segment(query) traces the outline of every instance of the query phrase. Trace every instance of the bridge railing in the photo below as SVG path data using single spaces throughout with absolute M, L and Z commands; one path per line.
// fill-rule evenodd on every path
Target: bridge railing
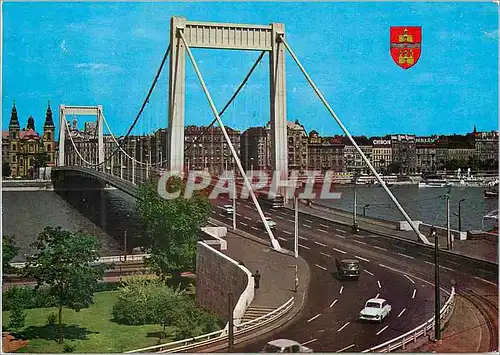
M 202 335 L 195 337 L 164 344 L 149 347 L 125 352 L 128 353 L 137 353 L 166 352 L 170 353 L 179 352 L 200 352 L 205 349 L 221 349 L 227 346 L 228 340 L 227 330 L 223 329 L 218 331 Z M 235 327 L 234 336 L 235 342 L 252 332 L 254 333 L 258 330 L 270 325 L 285 316 L 294 307 L 294 299 L 292 296 L 286 303 L 274 310 L 258 318 L 233 326 Z
M 424 337 L 435 328 L 435 317 L 432 318 L 414 329 L 402 335 L 384 343 L 363 351 L 363 353 L 372 352 L 383 352 L 381 353 L 389 352 L 399 349 L 404 350 L 409 343 L 413 342 L 415 343 L 419 337 Z M 453 286 L 450 295 L 448 299 L 440 311 L 441 327 L 444 327 L 448 322 L 454 310 L 456 298 L 455 288 Z

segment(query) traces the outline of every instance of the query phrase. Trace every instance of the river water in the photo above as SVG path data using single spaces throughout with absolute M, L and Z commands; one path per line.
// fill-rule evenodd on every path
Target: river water
M 2 226 L 4 234 L 14 235 L 21 249 L 15 261 L 24 260 L 24 254 L 31 254 L 34 250 L 28 245 L 33 242 L 45 226 L 58 226 L 71 231 L 83 230 L 99 237 L 102 244 L 101 255 L 117 255 L 123 252 L 124 238 L 126 231 L 128 251 L 140 244 L 141 229 L 134 199 L 118 190 L 105 190 L 102 202 L 99 193 L 91 192 L 73 192 L 64 198 L 52 191 L 28 191 L 24 192 L 10 191 L 3 191 L 3 211 Z M 420 188 L 408 186 L 391 186 L 391 190 L 403 206 L 412 219 L 443 226 L 446 226 L 446 201 L 440 197 L 446 194 L 447 188 Z M 458 210 L 458 201 L 463 198 L 467 199 L 462 204 L 462 230 L 481 229 L 482 216 L 489 212 L 498 208 L 498 201 L 494 199 L 483 199 L 484 188 L 451 188 L 450 208 L 451 212 L 451 227 L 457 227 L 458 219 L 452 214 Z M 365 215 L 395 221 L 404 219 L 382 187 L 357 187 L 357 196 L 358 214 L 363 214 L 363 206 L 370 203 Z M 341 193 L 341 200 L 325 200 L 320 202 L 352 212 L 354 189 L 350 187 L 339 187 L 335 190 Z M 486 228 L 492 224 L 485 223 Z
M 446 201 L 443 197 L 447 194 L 448 188 L 419 188 L 414 185 L 398 185 L 389 188 L 404 209 L 412 219 L 441 226 L 446 227 Z M 450 187 L 450 223 L 452 228 L 458 228 L 458 217 L 452 213 L 458 213 L 458 204 L 461 199 L 466 199 L 461 203 L 462 231 L 482 229 L 482 217 L 489 212 L 498 209 L 498 199 L 487 199 L 483 198 L 485 188 L 477 187 L 462 188 L 458 187 Z M 356 187 L 357 211 L 359 215 L 363 215 L 363 207 L 367 204 L 371 205 L 364 209 L 367 217 L 374 217 L 394 221 L 404 220 L 405 219 L 382 187 Z M 333 191 L 341 193 L 341 198 L 337 200 L 329 200 L 317 201 L 319 203 L 353 212 L 354 187 L 336 187 Z M 485 221 L 483 226 L 486 230 L 492 226 L 491 221 Z

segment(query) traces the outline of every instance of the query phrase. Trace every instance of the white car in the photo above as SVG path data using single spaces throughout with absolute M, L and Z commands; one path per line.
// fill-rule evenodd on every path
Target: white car
M 262 353 L 311 353 L 314 351 L 311 349 L 306 347 L 295 341 L 286 339 L 276 339 L 278 340 L 269 341 L 261 352 Z
M 365 320 L 382 322 L 390 313 L 392 308 L 385 299 L 379 298 L 372 298 L 367 301 L 364 308 L 360 311 L 359 316 L 359 320 Z
M 230 214 L 231 214 L 235 211 L 234 210 L 232 205 L 226 205 L 222 206 L 222 208 L 223 209 L 225 213 Z
M 275 222 L 269 217 L 265 217 L 266 220 L 268 224 L 271 229 L 276 227 L 276 222 Z M 264 224 L 261 220 L 259 222 L 265 229 Z

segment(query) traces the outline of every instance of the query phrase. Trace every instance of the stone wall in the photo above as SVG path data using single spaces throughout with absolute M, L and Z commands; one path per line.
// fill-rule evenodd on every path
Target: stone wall
M 228 296 L 229 292 L 233 292 L 233 310 L 237 303 L 240 297 L 247 287 L 249 281 L 248 276 L 242 268 L 233 260 L 202 242 L 197 242 L 196 270 L 196 300 L 199 305 L 207 309 L 228 321 Z

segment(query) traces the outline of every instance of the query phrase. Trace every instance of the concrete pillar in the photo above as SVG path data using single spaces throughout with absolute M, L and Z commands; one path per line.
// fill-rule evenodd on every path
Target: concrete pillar
M 186 18 L 176 17 L 172 17 L 171 21 L 170 42 L 171 48 L 169 62 L 169 82 L 168 133 L 168 144 L 169 149 L 165 152 L 165 156 L 168 156 L 167 169 L 181 172 L 184 168 L 184 133 L 185 111 L 185 54 L 186 50 L 183 41 L 177 33 L 178 28 L 184 28 L 186 22 Z
M 285 47 L 279 40 L 279 35 L 284 34 L 284 24 L 272 23 L 272 50 L 270 53 L 270 109 L 271 117 L 270 117 L 272 141 L 272 165 L 274 170 L 280 172 L 280 179 L 288 179 L 287 140 L 287 123 L 286 100 L 286 82 L 285 59 Z M 285 193 L 282 189 L 281 193 Z
M 64 166 L 65 164 L 65 158 L 64 160 L 65 152 L 65 146 L 66 124 L 66 119 L 64 111 L 64 105 L 60 105 L 59 114 L 59 151 L 58 166 Z
M 103 129 L 103 124 L 104 126 L 102 111 L 104 106 L 100 105 L 98 107 L 97 117 L 98 133 L 98 164 L 103 164 L 98 167 L 98 170 L 102 171 L 106 171 L 104 164 L 103 165 L 105 154 L 104 150 Z

